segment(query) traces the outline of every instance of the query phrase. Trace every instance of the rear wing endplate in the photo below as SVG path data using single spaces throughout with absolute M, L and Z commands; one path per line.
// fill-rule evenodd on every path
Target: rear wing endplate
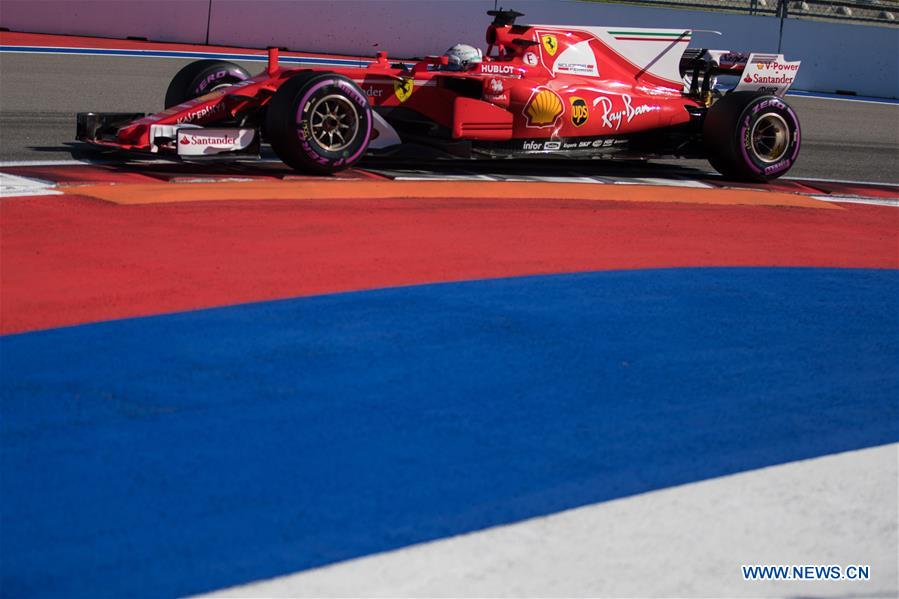
M 795 80 L 801 61 L 790 62 L 785 60 L 782 54 L 743 53 L 722 50 L 688 49 L 685 53 L 680 66 L 685 82 L 685 92 L 694 97 L 706 97 L 707 93 L 716 86 L 718 76 L 731 76 L 740 78 L 733 91 L 752 91 L 782 96 L 789 90 Z
M 734 91 L 755 91 L 783 97 L 794 82 L 802 61 L 785 61 L 783 54 L 760 54 L 752 53 L 749 57 L 740 77 L 740 81 Z

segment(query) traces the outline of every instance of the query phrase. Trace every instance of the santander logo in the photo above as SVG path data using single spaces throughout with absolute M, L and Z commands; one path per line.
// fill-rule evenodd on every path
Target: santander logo
M 225 135 L 217 136 L 190 136 L 186 135 L 181 138 L 180 145 L 203 145 L 207 146 L 214 145 L 234 145 L 237 141 L 237 137 Z
M 238 152 L 253 146 L 257 135 L 254 129 L 238 129 L 194 128 L 188 132 L 183 129 L 177 131 L 177 153 L 182 156 L 202 156 Z

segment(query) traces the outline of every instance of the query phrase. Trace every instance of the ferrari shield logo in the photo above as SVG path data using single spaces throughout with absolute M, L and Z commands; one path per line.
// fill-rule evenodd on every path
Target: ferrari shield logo
M 556 36 L 551 34 L 545 34 L 541 36 L 542 46 L 550 56 L 554 56 L 558 49 L 558 44 Z
M 402 78 L 394 81 L 394 91 L 396 96 L 400 102 L 405 102 L 412 94 L 414 87 L 414 80 L 411 78 Z

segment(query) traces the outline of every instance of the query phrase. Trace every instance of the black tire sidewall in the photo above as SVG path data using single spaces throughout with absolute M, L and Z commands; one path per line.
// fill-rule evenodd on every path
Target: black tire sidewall
M 165 99 L 165 107 L 169 108 L 209 93 L 212 89 L 221 84 L 234 84 L 249 78 L 250 74 L 238 65 L 230 62 L 217 60 L 201 60 L 189 64 L 180 70 L 172 80 L 166 92 Z
M 332 73 L 303 73 L 282 84 L 267 108 L 266 129 L 270 143 L 280 158 L 291 167 L 316 173 L 331 173 L 348 167 L 357 162 L 364 154 L 371 139 L 372 125 L 372 114 L 367 96 L 353 81 L 344 76 Z M 318 99 L 337 93 L 354 103 L 358 115 L 357 133 L 348 147 L 337 152 L 329 151 L 319 145 L 311 134 L 310 112 Z

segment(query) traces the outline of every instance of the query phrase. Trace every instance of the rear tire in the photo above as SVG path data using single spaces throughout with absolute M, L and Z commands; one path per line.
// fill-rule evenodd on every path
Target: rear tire
M 284 163 L 297 170 L 315 174 L 329 174 L 348 168 L 362 158 L 371 139 L 372 121 L 371 109 L 366 94 L 349 78 L 333 73 L 308 72 L 299 74 L 282 84 L 268 105 L 266 119 L 267 138 L 275 152 Z
M 200 60 L 188 64 L 177 73 L 168 86 L 165 97 L 165 108 L 167 109 L 215 90 L 250 78 L 250 74 L 244 69 L 234 63 L 218 60 Z
M 800 127 L 798 118 L 792 108 L 779 97 L 751 92 L 735 92 L 726 95 L 710 107 L 703 124 L 703 137 L 707 158 L 713 167 L 727 178 L 744 181 L 767 181 L 782 176 L 795 164 L 800 148 Z

